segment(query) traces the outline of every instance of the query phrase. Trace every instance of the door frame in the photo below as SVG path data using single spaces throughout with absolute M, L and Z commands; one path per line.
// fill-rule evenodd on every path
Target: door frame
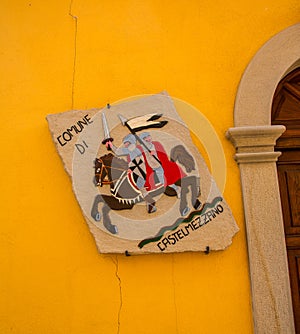
M 280 125 L 271 125 L 271 111 L 274 92 L 281 79 L 300 64 L 300 24 L 296 24 L 278 33 L 262 46 L 252 59 L 244 73 L 238 88 L 234 109 L 234 126 L 226 131 L 227 138 L 231 140 L 236 149 L 235 159 L 239 167 L 241 180 L 247 238 L 251 287 L 253 317 L 255 333 L 295 333 L 285 239 L 276 164 L 280 152 L 274 152 L 274 147 L 279 136 L 285 131 L 285 127 Z

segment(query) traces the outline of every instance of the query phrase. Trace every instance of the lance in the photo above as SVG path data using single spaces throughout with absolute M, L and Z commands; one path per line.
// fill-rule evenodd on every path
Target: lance
M 129 120 L 120 114 L 118 114 L 118 116 L 121 121 L 122 125 L 127 127 L 131 133 L 135 136 L 136 140 L 151 154 L 151 151 L 143 141 L 135 132 L 150 128 L 160 128 L 164 126 L 169 122 L 167 121 L 156 121 L 163 115 L 161 114 L 149 114 L 133 118 Z M 161 165 L 162 165 L 161 161 L 154 155 L 153 154 L 153 158 Z

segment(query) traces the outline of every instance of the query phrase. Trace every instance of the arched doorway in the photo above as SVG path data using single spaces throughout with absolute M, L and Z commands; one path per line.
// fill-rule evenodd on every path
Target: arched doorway
M 282 208 L 286 243 L 292 296 L 296 332 L 300 333 L 300 258 L 300 67 L 297 67 L 283 78 L 278 85 L 274 95 L 272 110 L 272 124 L 281 124 L 286 127 L 286 131 L 278 140 L 274 149 L 282 152 L 277 162 L 277 166 Z
M 256 54 L 245 71 L 241 80 L 236 97 L 234 112 L 234 127 L 227 130 L 227 136 L 232 142 L 236 149 L 235 159 L 239 165 L 243 197 L 246 231 L 247 235 L 254 324 L 255 333 L 294 333 L 294 323 L 291 297 L 288 265 L 277 171 L 276 162 L 281 153 L 274 150 L 276 141 L 286 129 L 282 124 L 271 125 L 271 114 L 274 92 L 282 78 L 299 64 L 300 46 L 300 23 L 288 28 L 271 38 Z

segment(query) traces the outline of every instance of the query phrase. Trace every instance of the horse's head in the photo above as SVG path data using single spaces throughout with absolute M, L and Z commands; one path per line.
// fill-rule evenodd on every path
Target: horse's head
M 103 163 L 101 159 L 97 158 L 94 161 L 94 165 L 95 173 L 94 182 L 96 186 L 102 186 L 103 178 L 104 178 L 106 174 L 102 177 L 103 173 Z
M 121 172 L 129 168 L 126 162 L 122 159 L 120 159 L 116 157 L 111 153 L 110 153 L 98 158 L 95 159 L 95 182 L 96 186 L 100 186 L 101 187 L 105 184 L 111 184 L 115 178 L 117 180 Z
M 102 184 L 106 184 L 111 180 L 106 181 L 104 180 L 106 176 L 109 177 L 108 168 L 107 170 L 108 165 L 110 167 L 113 156 L 110 152 L 109 154 L 103 156 L 99 158 L 96 158 L 94 162 L 95 174 L 95 185 L 98 186 L 102 187 L 104 185 Z

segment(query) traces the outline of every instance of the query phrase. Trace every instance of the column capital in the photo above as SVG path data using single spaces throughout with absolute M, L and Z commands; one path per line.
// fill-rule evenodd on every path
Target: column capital
M 285 130 L 285 127 L 281 125 L 272 125 L 268 126 L 253 126 L 237 127 L 229 128 L 226 133 L 226 137 L 231 141 L 236 149 L 235 160 L 239 163 L 246 163 L 269 162 L 277 161 L 280 152 L 274 152 L 274 148 L 276 141 Z

